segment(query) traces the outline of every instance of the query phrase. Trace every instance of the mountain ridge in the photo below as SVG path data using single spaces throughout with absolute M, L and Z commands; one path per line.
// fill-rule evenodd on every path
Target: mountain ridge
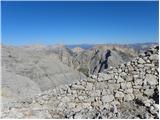
M 16 102 L 8 105 L 9 107 L 3 107 L 2 118 L 52 118 L 56 119 L 59 118 L 75 118 L 73 119 L 82 118 L 111 118 L 125 118 L 123 119 L 129 118 L 131 119 L 136 118 L 140 118 L 145 119 L 154 118 L 158 119 L 159 117 L 158 112 L 159 114 L 158 103 L 159 92 L 158 88 L 159 80 L 158 62 L 159 46 L 155 46 L 145 51 L 147 52 L 142 53 L 136 58 L 129 62 L 117 66 L 109 69 L 103 73 L 100 73 L 98 79 L 94 74 L 92 77 L 93 79 L 90 78 L 81 80 L 77 83 L 73 83 L 67 86 L 60 86 L 59 88 L 50 90 L 36 96 L 32 99 L 27 99 L 23 101 Z

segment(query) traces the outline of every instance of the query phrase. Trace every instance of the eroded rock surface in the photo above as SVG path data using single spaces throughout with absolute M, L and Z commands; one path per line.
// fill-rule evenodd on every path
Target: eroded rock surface
M 55 118 L 75 118 L 73 119 L 82 118 L 93 118 L 106 119 L 126 118 L 135 119 L 139 118 L 146 119 L 154 118 L 158 119 L 159 117 L 159 81 L 159 72 L 158 70 L 159 62 L 157 58 L 150 56 L 158 56 L 159 52 L 159 46 L 154 46 L 143 54 L 131 61 L 125 64 L 122 64 L 116 67 L 111 68 L 103 73 L 100 73 L 98 78 L 93 75 L 92 78 L 87 78 L 71 84 L 69 85 L 63 85 L 51 90 L 46 91 L 32 98 L 29 98 L 22 101 L 13 102 L 2 108 L 2 114 L 1 118 Z
M 3 104 L 4 103 L 7 103 L 9 101 L 19 99 L 23 99 L 27 97 L 32 97 L 36 94 L 38 94 L 46 90 L 52 89 L 61 85 L 65 85 L 70 84 L 79 80 L 86 76 L 75 70 L 74 70 L 61 62 L 60 60 L 56 58 L 55 54 L 47 54 L 44 52 L 38 51 L 45 48 L 44 46 L 39 47 L 34 47 L 35 49 L 20 47 L 7 46 L 2 46 L 2 78 L 1 82 L 2 90 L 2 100 L 4 100 Z

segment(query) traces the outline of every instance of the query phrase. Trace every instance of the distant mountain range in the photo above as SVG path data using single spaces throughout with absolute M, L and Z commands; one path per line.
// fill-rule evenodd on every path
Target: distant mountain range
M 83 49 L 88 49 L 93 47 L 94 46 L 96 45 L 94 44 L 77 44 L 73 45 L 67 45 L 65 46 L 71 49 L 76 48 L 74 47 L 79 47 Z
M 127 44 L 119 44 L 118 45 L 122 45 L 130 47 L 134 49 L 135 49 L 139 50 L 147 47 L 152 45 L 156 45 L 159 43 L 154 42 L 150 42 L 148 43 L 141 43 Z M 73 45 L 67 45 L 65 46 L 71 49 L 76 48 L 74 47 L 79 47 L 83 49 L 89 49 L 97 45 L 97 44 L 77 44 Z M 105 44 L 108 45 L 117 45 L 117 44 Z M 99 44 L 100 45 L 106 45 L 104 44 Z
M 152 43 L 141 43 L 129 44 L 125 45 L 129 47 L 130 47 L 138 51 L 139 52 L 144 51 L 150 47 L 150 46 L 160 44 L 155 42 L 154 42 Z

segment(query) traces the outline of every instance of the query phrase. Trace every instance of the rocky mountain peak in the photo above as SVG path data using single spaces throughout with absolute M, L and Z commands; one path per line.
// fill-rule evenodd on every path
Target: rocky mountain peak
M 94 119 L 94 118 L 105 119 L 114 119 L 118 118 L 129 119 L 137 118 L 146 119 L 159 119 L 159 72 L 158 68 L 159 64 L 159 46 L 154 46 L 143 53 L 134 59 L 126 63 L 121 64 L 116 67 L 112 67 L 101 73 L 100 72 L 98 76 L 94 75 L 90 76 L 93 78 L 87 78 L 73 83 L 69 85 L 62 85 L 57 88 L 46 91 L 38 95 L 33 98 L 29 98 L 22 101 L 12 103 L 2 109 L 2 114 L 1 118 L 55 118 L 72 118 L 76 119 L 85 118 L 85 119 L 89 118 Z

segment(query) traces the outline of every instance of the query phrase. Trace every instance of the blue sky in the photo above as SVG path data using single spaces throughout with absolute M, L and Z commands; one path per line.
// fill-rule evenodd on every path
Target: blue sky
M 129 2 L 130 1 L 118 2 L 113 1 L 89 2 L 85 1 L 81 2 L 76 1 L 66 2 L 58 2 L 54 1 L 42 2 L 35 2 L 31 1 L 25 2 L 26 1 L 17 2 L 13 2 L 2 2 L 2 43 L 5 44 L 23 45 L 26 44 L 58 44 L 56 43 L 65 44 L 80 44 L 85 43 L 89 44 L 104 43 L 119 43 L 123 44 L 132 43 L 155 42 L 158 42 L 158 20 L 158 2 L 154 1 L 146 1 L 141 2 L 137 1 Z

